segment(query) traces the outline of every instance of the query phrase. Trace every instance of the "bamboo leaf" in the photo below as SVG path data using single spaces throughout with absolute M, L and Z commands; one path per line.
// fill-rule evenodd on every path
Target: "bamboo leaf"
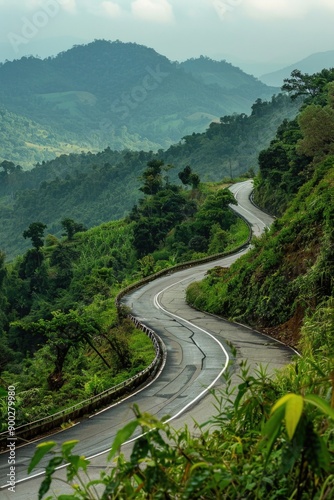
M 56 444 L 53 440 L 49 442 L 42 443 L 38 445 L 37 445 L 35 453 L 31 460 L 31 461 L 28 468 L 28 473 L 30 473 L 38 464 L 42 459 Z
M 276 440 L 280 432 L 282 421 L 284 417 L 285 411 L 285 406 L 280 406 L 269 419 L 266 423 L 263 429 L 263 435 L 268 438 L 265 442 L 265 445 L 267 448 L 266 464 L 267 464 Z
M 271 414 L 273 414 L 277 409 L 283 405 L 285 405 L 289 399 L 290 399 L 295 395 L 291 393 L 289 393 L 280 398 L 275 404 L 272 408 L 271 410 Z
M 292 440 L 293 437 L 301 417 L 303 410 L 304 404 L 304 400 L 302 396 L 293 394 L 292 397 L 287 400 L 285 407 L 285 419 L 286 427 L 289 439 Z
M 58 466 L 60 466 L 64 459 L 60 456 L 54 456 L 50 461 L 46 467 L 45 472 L 46 477 L 45 478 L 41 484 L 38 494 L 38 500 L 42 500 L 44 496 L 48 491 L 50 487 L 52 480 L 52 476 Z
M 318 396 L 313 394 L 310 394 L 305 396 L 305 401 L 312 404 L 317 407 L 326 415 L 334 420 L 334 409 L 324 400 Z
M 70 453 L 74 447 L 79 441 L 77 440 L 72 440 L 63 443 L 61 449 L 62 447 L 62 452 L 64 456 L 68 457 Z
M 276 432 L 277 428 L 279 428 L 284 417 L 285 411 L 285 410 L 284 406 L 282 406 L 276 410 L 265 424 L 262 431 L 263 435 L 269 438 Z
M 51 483 L 51 476 L 47 476 L 43 481 L 39 489 L 38 496 L 38 500 L 42 500 L 45 494 L 49 491 Z
M 137 427 L 139 425 L 138 420 L 135 420 L 130 422 L 117 432 L 116 436 L 113 443 L 112 447 L 108 456 L 108 460 L 112 460 L 111 459 L 120 448 L 122 445 L 124 443 L 130 438 Z

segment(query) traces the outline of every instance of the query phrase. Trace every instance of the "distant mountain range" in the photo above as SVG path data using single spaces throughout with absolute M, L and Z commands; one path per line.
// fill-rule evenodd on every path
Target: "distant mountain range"
M 257 156 L 262 149 L 267 148 L 274 137 L 277 128 L 283 121 L 295 118 L 301 102 L 293 101 L 286 95 L 280 94 L 268 102 L 259 99 L 253 104 L 251 115 L 235 114 L 223 118 L 220 123 L 213 122 L 206 132 L 189 135 L 165 151 L 152 152 L 136 151 L 113 151 L 109 148 L 97 153 L 64 154 L 51 161 L 42 163 L 26 172 L 10 161 L 0 163 L 0 249 L 6 252 L 8 259 L 29 249 L 30 241 L 18 237 L 33 221 L 41 221 L 48 225 L 48 231 L 59 238 L 63 231 L 60 220 L 65 217 L 73 218 L 90 227 L 115 219 L 123 218 L 138 201 L 142 194 L 139 190 L 143 173 L 150 160 L 163 160 L 166 166 L 165 175 L 170 183 L 179 182 L 178 173 L 188 165 L 199 175 L 202 181 L 220 181 L 225 177 L 236 177 L 250 170 L 257 171 Z M 26 120 L 24 124 L 32 139 L 41 132 Z M 11 115 L 5 119 L 12 119 Z
M 285 78 L 288 78 L 293 70 L 298 69 L 305 73 L 312 74 L 320 71 L 325 68 L 329 69 L 334 67 L 334 50 L 330 50 L 332 51 L 321 52 L 313 54 L 304 59 L 284 68 L 277 71 L 266 74 L 260 77 L 260 80 L 268 85 L 281 87 Z
M 3 111 L 3 116 L 12 116 L 12 126 L 7 130 L 5 120 L 1 120 L 2 130 L 0 149 L 0 158 L 20 162 L 24 168 L 42 160 L 49 159 L 54 153 L 74 151 L 78 149 L 97 151 L 109 146 L 113 149 L 134 149 L 155 150 L 168 147 L 190 133 L 204 131 L 212 121 L 219 121 L 220 117 L 235 113 L 249 113 L 256 98 L 269 99 L 279 90 L 268 86 L 225 61 L 218 62 L 202 56 L 182 63 L 172 62 L 152 49 L 137 44 L 97 40 L 86 45 L 78 45 L 53 57 L 42 59 L 31 56 L 0 64 L 0 107 Z M 20 129 L 20 122 L 28 120 L 34 130 L 39 132 L 24 142 L 22 133 L 13 134 L 13 123 Z

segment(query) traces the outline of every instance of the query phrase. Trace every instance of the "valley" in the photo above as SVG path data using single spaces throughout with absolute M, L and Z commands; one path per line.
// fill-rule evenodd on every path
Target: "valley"
M 0 406 L 2 432 L 7 432 L 8 408 L 15 388 L 16 424 L 20 426 L 63 410 L 78 401 L 91 398 L 143 371 L 155 356 L 151 342 L 128 318 L 129 311 L 156 331 L 166 345 L 166 363 L 160 375 L 132 397 L 74 423 L 69 420 L 62 431 L 45 443 L 16 446 L 15 493 L 26 499 L 28 484 L 33 498 L 53 493 L 54 498 L 133 498 L 265 498 L 269 500 L 331 498 L 333 491 L 333 379 L 334 118 L 334 68 L 324 68 L 312 75 L 296 69 L 284 81 L 282 90 L 269 87 L 231 64 L 201 56 L 177 63 L 141 44 L 98 40 L 43 59 L 31 56 L 0 65 L 1 134 L 0 139 Z M 2 490 L 6 493 L 7 453 L 1 455 Z M 114 300 L 123 289 L 129 290 L 118 309 Z

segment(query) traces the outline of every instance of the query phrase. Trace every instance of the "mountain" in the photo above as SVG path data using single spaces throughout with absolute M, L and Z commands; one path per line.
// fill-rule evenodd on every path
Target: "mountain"
M 253 326 L 297 348 L 300 354 L 292 359 L 290 349 L 285 352 L 290 365 L 269 373 L 264 358 L 254 357 L 249 362 L 240 358 L 240 338 L 225 332 L 232 364 L 215 396 L 215 412 L 196 438 L 187 427 L 176 432 L 136 408 L 135 420 L 125 426 L 114 442 L 112 451 L 140 425 L 146 430 L 152 422 L 155 428 L 136 443 L 129 461 L 119 460 L 110 472 L 110 460 L 101 479 L 87 483 L 79 476 L 81 492 L 95 493 L 91 486 L 121 495 L 126 489 L 128 498 L 138 498 L 138 476 L 142 496 L 178 498 L 228 498 L 232 500 L 243 498 L 330 498 L 334 490 L 333 458 L 334 248 L 334 92 L 333 73 L 319 83 L 319 74 L 298 82 L 298 91 L 313 88 L 297 119 L 282 124 L 270 146 L 259 157 L 260 174 L 255 181 L 257 203 L 279 208 L 281 214 L 260 238 L 253 238 L 251 249 L 229 268 L 213 267 L 202 283 L 192 282 L 187 291 L 187 300 L 198 308 Z M 231 194 L 215 185 L 198 185 L 183 189 L 170 183 L 162 164 L 151 152 L 113 152 L 109 150 L 99 154 L 66 155 L 26 173 L 9 162 L 1 163 L 0 180 L 9 214 L 10 203 L 19 197 L 13 188 L 25 178 L 36 191 L 25 191 L 17 209 L 34 210 L 61 210 L 64 198 L 70 199 L 77 188 L 78 215 L 83 216 L 88 196 L 96 202 L 98 188 L 118 176 L 121 181 L 118 197 L 126 198 L 127 172 L 134 177 L 135 167 L 129 160 L 150 164 L 141 176 L 143 198 L 125 221 L 110 222 L 85 232 L 80 221 L 65 219 L 62 224 L 66 233 L 60 240 L 49 234 L 43 246 L 44 223 L 34 223 L 23 236 L 31 239 L 32 248 L 7 266 L 0 251 L 0 409 L 1 423 L 6 421 L 9 396 L 18 401 L 17 421 L 19 425 L 61 410 L 66 405 L 89 398 L 133 375 L 149 364 L 155 353 L 145 347 L 145 341 L 125 319 L 126 309 L 116 312 L 115 296 L 120 289 L 139 278 L 152 279 L 149 275 L 174 263 L 182 249 L 193 256 L 221 251 L 229 240 L 237 246 L 236 227 L 229 211 L 222 210 L 231 202 Z M 72 454 L 72 444 L 68 441 L 49 456 L 50 481 L 56 460 L 69 463 L 68 478 L 86 465 L 85 459 Z M 220 129 L 223 143 L 226 127 L 243 132 L 245 115 L 224 118 L 213 130 Z M 260 343 L 275 352 L 273 342 L 253 331 L 251 342 L 254 348 Z M 256 101 L 250 119 L 264 116 L 269 105 Z M 114 202 L 115 187 L 110 183 L 105 198 L 106 207 Z M 43 450 L 40 444 L 31 463 L 35 466 Z M 180 179 L 191 181 L 189 170 L 184 169 Z M 271 104 L 279 104 L 287 96 L 277 96 Z M 21 236 L 18 225 L 14 227 L 16 239 Z M 138 456 L 145 466 L 138 472 Z M 7 225 L 2 213 L 0 230 Z M 44 444 L 44 452 L 57 443 Z M 239 136 L 233 132 L 226 143 Z
M 13 163 L 20 165 L 24 170 L 39 162 L 53 159 L 56 156 L 61 154 L 78 153 L 82 151 L 88 151 L 87 146 L 84 142 L 80 142 L 72 133 L 60 134 L 47 125 L 41 125 L 27 118 L 0 108 L 0 163 L 9 157 Z
M 295 120 L 285 122 L 278 128 L 276 136 L 267 149 L 259 154 L 259 174 L 255 180 L 254 202 L 277 216 L 269 231 L 261 239 L 255 240 L 253 249 L 228 270 L 217 270 L 201 284 L 193 284 L 191 303 L 211 312 L 245 323 L 273 335 L 289 345 L 298 346 L 302 325 L 310 324 L 310 318 L 324 307 L 333 309 L 334 243 L 334 133 L 333 70 L 323 77 L 322 83 L 307 100 Z M 307 85 L 315 86 L 319 79 L 319 73 L 305 79 Z M 324 327 L 332 344 L 333 338 L 329 321 Z M 325 342 L 324 337 L 316 338 L 313 332 L 313 339 L 320 348 Z
M 42 59 L 31 56 L 0 64 L 0 106 L 10 112 L 27 118 L 59 135 L 64 142 L 69 135 L 79 144 L 96 151 L 109 146 L 114 149 L 157 149 L 167 147 L 189 133 L 202 131 L 213 121 L 226 114 L 248 112 L 256 98 L 270 98 L 276 90 L 267 86 L 228 63 L 212 61 L 204 57 L 180 64 L 169 60 L 152 49 L 133 43 L 111 42 L 103 40 L 97 40 L 86 45 L 78 45 L 53 57 Z M 10 151 L 2 146 L 1 157 L 11 160 Z
M 175 165 L 174 169 L 168 169 L 168 178 L 174 182 L 179 182 L 177 172 L 189 165 L 200 177 L 202 181 L 219 181 L 226 177 L 235 177 L 246 172 L 252 167 L 256 170 L 258 153 L 274 138 L 277 127 L 285 119 L 294 118 L 298 110 L 299 103 L 280 93 L 269 102 L 258 100 L 253 104 L 251 115 L 237 114 L 223 117 L 219 123 L 212 123 L 206 132 L 189 134 L 183 140 L 164 151 L 160 149 L 157 153 L 140 151 L 118 151 L 107 148 L 103 151 L 95 154 L 89 151 L 78 154 L 64 154 L 51 161 L 40 163 L 27 172 L 12 162 L 0 162 L 0 216 L 3 223 L 0 227 L 0 249 L 6 252 L 8 259 L 27 250 L 29 243 L 22 238 L 16 238 L 33 222 L 39 220 L 46 224 L 53 235 L 60 236 L 62 230 L 60 222 L 64 217 L 74 218 L 89 227 L 111 220 L 123 218 L 138 200 L 140 193 L 138 189 L 141 176 L 148 162 L 152 160 L 163 160 L 166 166 Z M 36 135 L 35 143 L 43 144 L 44 136 L 40 130 L 28 122 L 29 132 Z M 12 130 L 13 137 L 15 137 L 13 125 Z M 23 144 L 24 137 L 19 137 Z
M 9 111 L 4 108 L 0 107 L 0 162 L 9 160 L 20 166 L 25 170 L 29 170 L 37 164 L 43 163 L 54 159 L 60 155 L 93 151 L 96 153 L 105 147 L 106 141 L 98 140 L 90 141 L 85 137 L 67 130 L 56 130 L 51 125 L 38 123 L 26 117 Z M 139 147 L 146 150 L 156 149 L 157 145 L 145 139 L 139 141 L 138 136 L 132 135 L 125 130 L 121 129 L 119 136 L 115 136 L 113 141 L 115 150 L 137 149 Z M 101 148 L 97 145 L 101 143 Z
M 253 97 L 255 99 L 262 96 L 259 94 L 266 94 L 268 90 L 266 86 L 263 83 L 253 76 L 246 73 L 239 68 L 224 60 L 218 61 L 212 59 L 201 55 L 199 58 L 193 58 L 179 64 L 186 72 L 191 74 L 200 81 L 208 85 L 217 85 L 226 91 L 230 90 L 232 94 L 241 90 L 244 89 L 251 93 L 251 89 L 254 89 L 255 93 Z
M 293 64 L 280 70 L 266 74 L 262 75 L 260 78 L 261 81 L 268 85 L 276 86 L 281 87 L 284 79 L 289 77 L 293 70 L 297 69 L 305 73 L 312 74 L 320 71 L 325 68 L 329 69 L 334 67 L 334 50 L 330 50 L 332 51 L 321 52 L 313 54 L 304 59 Z
M 135 152 L 120 152 L 112 151 L 108 148 L 104 152 L 96 154 L 88 153 L 63 155 L 49 162 L 39 164 L 30 171 L 24 171 L 9 162 L 2 162 L 0 169 L 0 215 L 2 223 L 0 227 L 0 249 L 4 251 L 9 259 L 25 251 L 29 245 L 28 241 L 20 237 L 16 238 L 33 222 L 40 221 L 47 225 L 49 233 L 60 237 L 62 230 L 60 222 L 64 217 L 74 218 L 89 228 L 111 220 L 120 219 L 126 215 L 138 200 L 139 177 L 146 165 L 153 157 L 153 153 Z
M 207 130 L 202 133 L 193 133 L 184 137 L 180 142 L 171 146 L 164 152 L 159 152 L 160 156 L 166 163 L 184 167 L 189 164 L 206 181 L 217 181 L 225 177 L 236 177 L 252 169 L 257 170 L 258 156 L 261 150 L 269 146 L 270 141 L 274 138 L 277 128 L 283 121 L 293 119 L 296 115 L 301 104 L 300 100 L 293 101 L 282 93 L 272 97 L 271 101 L 264 101 L 257 99 L 252 106 L 252 112 L 248 115 L 243 113 L 224 116 L 217 122 L 212 122 Z
M 0 62 L 4 62 L 7 60 L 11 61 L 20 57 L 35 55 L 37 57 L 43 58 L 48 57 L 51 55 L 55 55 L 64 50 L 66 50 L 76 44 L 80 44 L 87 43 L 87 39 L 63 35 L 65 36 L 49 37 L 42 39 L 30 39 L 28 44 L 21 44 L 17 47 L 14 46 L 9 39 L 5 42 L 0 42 Z

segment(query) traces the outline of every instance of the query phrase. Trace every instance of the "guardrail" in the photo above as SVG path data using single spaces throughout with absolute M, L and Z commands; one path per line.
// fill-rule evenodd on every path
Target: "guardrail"
M 274 215 L 266 209 L 264 208 L 259 206 L 254 200 L 254 191 L 252 191 L 250 195 L 249 199 L 253 206 L 260 210 L 274 219 L 278 218 Z
M 244 220 L 247 224 L 250 230 L 249 235 L 247 241 L 238 247 L 230 251 L 212 255 L 195 260 L 190 261 L 185 263 L 178 264 L 169 268 L 164 269 L 160 271 L 142 279 L 130 285 L 121 291 L 117 296 L 115 300 L 116 306 L 119 312 L 121 308 L 121 301 L 124 296 L 131 292 L 152 281 L 156 279 L 176 272 L 185 269 L 216 260 L 232 255 L 239 252 L 243 250 L 249 246 L 252 238 L 252 230 L 250 224 L 245 217 L 240 214 L 236 212 L 237 216 Z
M 165 363 L 166 357 L 166 349 L 160 337 L 152 330 L 131 315 L 129 315 L 130 320 L 151 339 L 155 349 L 155 358 L 149 366 L 134 376 L 121 383 L 79 403 L 47 417 L 38 420 L 21 426 L 15 429 L 15 436 L 19 443 L 44 434 L 55 428 L 59 427 L 66 422 L 71 421 L 92 413 L 97 409 L 121 399 L 124 395 L 129 394 L 140 387 L 144 382 L 146 383 L 151 379 L 153 380 L 157 372 L 161 370 Z M 0 447 L 4 449 L 7 445 L 8 431 L 0 433 Z
M 19 443 L 47 433 L 65 423 L 93 413 L 97 409 L 119 400 L 153 378 L 160 369 L 164 366 L 166 359 L 166 349 L 160 337 L 152 330 L 130 314 L 127 315 L 136 326 L 140 329 L 152 340 L 156 353 L 155 359 L 148 367 L 136 375 L 117 385 L 104 391 L 98 395 L 94 396 L 61 411 L 49 416 L 16 428 L 15 433 Z M 241 251 L 249 246 L 251 240 L 252 234 L 251 226 L 245 217 L 237 213 L 237 215 L 246 222 L 250 230 L 248 238 L 246 242 L 233 250 L 209 256 L 199 259 L 176 265 L 162 270 L 128 286 L 119 293 L 116 298 L 115 303 L 119 313 L 121 310 L 121 300 L 125 295 L 158 278 L 191 267 L 204 263 L 210 262 L 236 253 Z M 0 433 L 0 449 L 5 448 L 7 444 L 8 431 Z

